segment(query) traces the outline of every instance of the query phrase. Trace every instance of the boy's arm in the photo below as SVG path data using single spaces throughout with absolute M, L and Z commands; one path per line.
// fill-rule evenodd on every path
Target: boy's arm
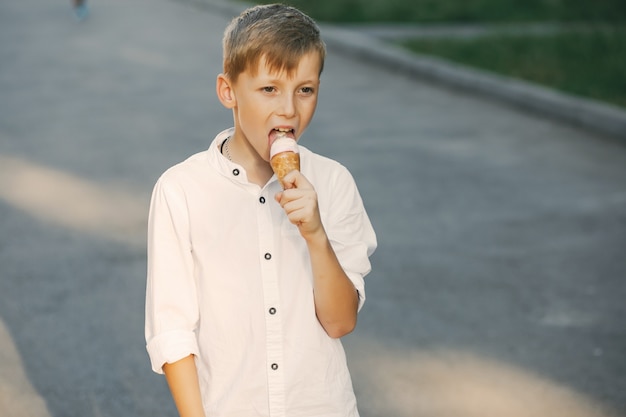
M 339 338 L 351 332 L 356 327 L 358 306 L 358 295 L 357 291 L 339 263 L 335 253 L 322 226 L 320 233 L 305 237 L 309 251 L 314 279 L 314 295 L 316 316 L 330 337 Z
M 303 175 L 297 171 L 293 171 L 284 178 L 285 183 L 290 181 L 293 187 L 277 194 L 276 199 L 286 212 L 288 217 L 293 224 L 297 225 L 308 246 L 314 281 L 314 295 L 316 314 L 318 319 L 328 335 L 334 338 L 339 338 L 351 332 L 356 325 L 358 308 L 358 294 L 353 284 L 341 266 L 331 245 L 321 221 L 317 200 L 317 195 L 313 187 Z
M 180 416 L 181 417 L 205 417 L 201 397 L 195 362 L 193 354 L 173 363 L 164 364 L 163 368 L 170 390 Z

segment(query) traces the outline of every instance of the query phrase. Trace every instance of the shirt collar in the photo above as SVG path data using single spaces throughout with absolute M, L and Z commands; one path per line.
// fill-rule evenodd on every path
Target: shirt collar
M 223 143 L 234 134 L 234 128 L 229 128 L 216 135 L 208 150 L 208 156 L 210 165 L 216 169 L 220 174 L 234 182 L 246 185 L 251 185 L 247 178 L 247 174 L 243 166 L 240 165 L 229 160 L 221 151 Z M 275 182 L 277 182 L 277 177 L 273 175 L 266 186 L 266 187 Z

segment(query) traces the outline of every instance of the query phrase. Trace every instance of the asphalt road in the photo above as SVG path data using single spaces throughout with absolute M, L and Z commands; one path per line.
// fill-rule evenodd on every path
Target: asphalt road
M 423 84 L 330 52 L 323 76 L 321 98 L 315 120 L 303 139 L 305 146 L 343 162 L 355 176 L 379 238 L 379 248 L 373 258 L 374 271 L 367 279 L 368 299 L 355 332 L 344 340 L 363 417 L 527 417 L 532 416 L 625 417 L 626 409 L 626 144 L 436 85 Z M 214 9 L 165 0 L 93 0 L 91 18 L 81 23 L 73 21 L 68 1 L 25 0 L 0 2 L 0 411 L 2 417 L 171 416 L 176 415 L 163 378 L 151 373 L 143 337 L 146 213 L 151 186 L 164 169 L 207 146 L 216 132 L 231 125 L 231 117 L 214 96 L 214 79 L 220 68 L 220 38 L 229 17 Z

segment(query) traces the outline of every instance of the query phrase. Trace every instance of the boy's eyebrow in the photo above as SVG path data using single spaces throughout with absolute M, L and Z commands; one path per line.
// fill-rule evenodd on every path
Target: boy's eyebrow
M 284 79 L 276 77 L 258 77 L 260 83 L 279 83 L 284 82 Z M 307 79 L 303 80 L 298 83 L 300 84 L 315 84 L 320 82 L 320 77 L 315 77 L 317 78 Z

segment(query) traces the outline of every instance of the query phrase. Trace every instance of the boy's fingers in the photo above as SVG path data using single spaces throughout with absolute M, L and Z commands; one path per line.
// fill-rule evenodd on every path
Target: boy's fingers
M 294 170 L 292 171 L 291 171 L 283 178 L 282 183 L 284 189 L 288 189 L 297 188 L 297 183 L 295 177 L 296 177 L 295 173 L 298 172 Z
M 297 170 L 291 170 L 283 179 L 283 184 L 285 189 L 296 188 L 312 188 L 311 184 L 301 172 Z

